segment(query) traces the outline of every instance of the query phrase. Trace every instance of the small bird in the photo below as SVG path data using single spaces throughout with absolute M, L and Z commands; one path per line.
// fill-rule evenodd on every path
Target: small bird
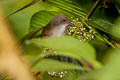
M 72 25 L 69 20 L 65 15 L 61 14 L 59 15 L 54 17 L 50 22 L 50 24 L 49 22 L 47 26 L 43 28 L 43 33 L 42 31 L 41 37 L 60 37 L 60 36 L 65 34 L 66 27 L 69 25 Z

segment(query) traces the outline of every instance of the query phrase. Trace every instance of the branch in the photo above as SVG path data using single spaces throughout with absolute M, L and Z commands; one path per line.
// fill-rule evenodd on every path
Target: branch
M 98 5 L 100 1 L 101 0 L 97 0 L 88 13 L 86 17 L 87 20 L 91 15 L 95 9 Z

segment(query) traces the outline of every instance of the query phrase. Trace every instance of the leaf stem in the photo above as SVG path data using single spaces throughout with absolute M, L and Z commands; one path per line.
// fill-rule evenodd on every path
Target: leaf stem
M 114 45 L 109 41 L 105 38 L 103 38 L 105 42 L 113 48 L 116 48 L 116 46 Z
M 88 19 L 93 12 L 99 3 L 100 1 L 101 0 L 97 0 L 90 10 L 86 16 L 86 18 L 83 18 L 81 25 L 82 24 L 84 23 L 84 21 L 88 20 Z M 79 31 L 79 26 L 72 36 L 73 37 L 75 37 L 77 31 Z M 84 25 L 83 24 L 83 26 L 84 26 Z
M 104 37 L 102 36 L 93 28 L 93 30 L 99 35 L 95 35 L 96 37 L 100 39 L 100 40 L 105 42 L 113 48 L 116 48 L 111 42 Z M 87 28 L 89 26 L 85 21 L 84 23 L 86 26 Z
M 87 20 L 91 15 L 97 6 L 99 4 L 100 0 L 97 0 L 93 6 L 88 13 L 86 17 Z

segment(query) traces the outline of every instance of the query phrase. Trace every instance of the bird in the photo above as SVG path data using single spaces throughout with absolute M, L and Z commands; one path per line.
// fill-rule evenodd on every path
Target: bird
M 65 34 L 66 27 L 69 25 L 72 25 L 73 26 L 70 22 L 69 20 L 65 15 L 61 14 L 60 15 L 54 16 L 54 18 L 49 22 L 47 26 L 43 28 L 43 33 L 42 31 L 41 37 L 59 37 Z

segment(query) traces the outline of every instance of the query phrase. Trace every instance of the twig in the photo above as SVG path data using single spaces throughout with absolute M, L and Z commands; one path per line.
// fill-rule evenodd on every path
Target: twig
M 31 32 L 30 32 L 26 35 L 25 35 L 20 41 L 22 45 L 26 39 L 27 40 L 32 39 L 35 35 L 36 34 L 41 30 L 41 29 L 42 28 L 35 30 Z
M 97 0 L 93 6 L 88 13 L 86 17 L 87 20 L 91 15 L 97 6 L 99 4 L 100 0 Z

